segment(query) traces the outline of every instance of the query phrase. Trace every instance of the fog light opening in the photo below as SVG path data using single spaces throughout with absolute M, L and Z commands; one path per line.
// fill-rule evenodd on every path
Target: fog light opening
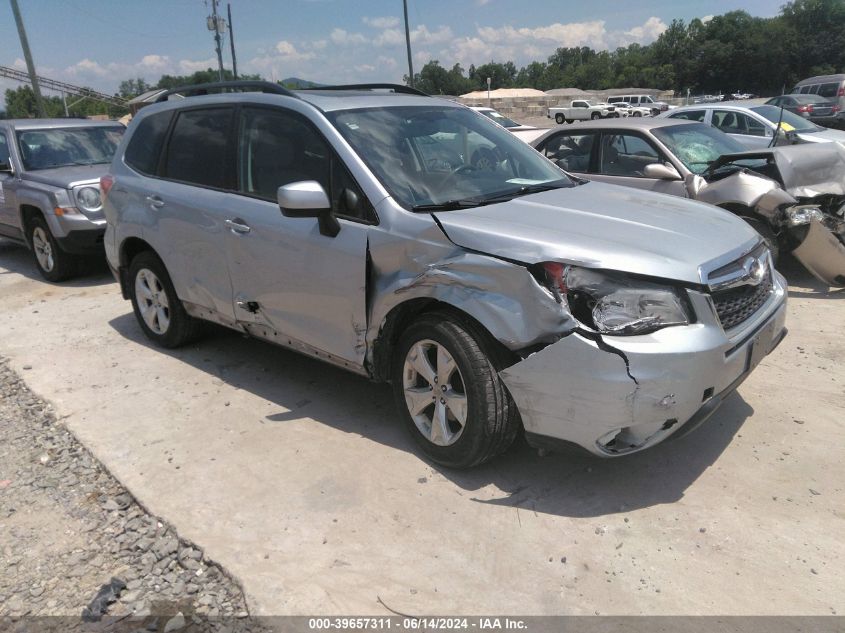
M 708 400 L 713 397 L 715 391 L 714 387 L 710 387 L 703 391 L 702 403 Z

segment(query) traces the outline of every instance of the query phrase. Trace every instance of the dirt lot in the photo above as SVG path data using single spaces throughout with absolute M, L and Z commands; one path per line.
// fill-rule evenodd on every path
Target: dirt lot
M 147 509 L 167 522 L 242 582 L 251 614 L 382 614 L 387 606 L 405 614 L 504 613 L 539 614 L 828 614 L 845 612 L 842 535 L 845 531 L 845 462 L 840 451 L 845 441 L 845 292 L 825 292 L 795 265 L 786 265 L 791 291 L 788 338 L 705 426 L 687 437 L 628 458 L 604 461 L 581 455 L 538 456 L 523 445 L 490 464 L 467 473 L 432 468 L 418 454 L 396 419 L 389 389 L 283 350 L 220 330 L 187 350 L 163 351 L 149 347 L 106 270 L 58 287 L 41 282 L 26 250 L 0 240 L 0 351 L 36 393 L 49 400 L 64 423 Z

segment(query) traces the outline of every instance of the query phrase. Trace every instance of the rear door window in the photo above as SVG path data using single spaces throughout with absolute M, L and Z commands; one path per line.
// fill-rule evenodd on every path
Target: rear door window
M 164 140 L 172 118 L 172 112 L 168 111 L 148 116 L 139 123 L 130 140 L 124 155 L 124 160 L 129 166 L 142 173 L 149 175 L 157 175 L 160 155 Z
M 684 111 L 671 114 L 669 118 L 674 118 L 695 121 L 700 122 L 704 122 L 705 118 L 706 112 L 705 110 L 690 110 L 688 111 Z
M 166 155 L 164 176 L 169 179 L 219 189 L 233 189 L 232 161 L 229 146 L 233 113 L 233 109 L 226 107 L 215 108 L 186 110 L 179 113 L 169 140 Z
M 541 150 L 544 155 L 564 170 L 575 172 L 585 173 L 589 171 L 591 153 L 597 133 L 574 133 L 572 134 L 559 134 L 548 139 Z

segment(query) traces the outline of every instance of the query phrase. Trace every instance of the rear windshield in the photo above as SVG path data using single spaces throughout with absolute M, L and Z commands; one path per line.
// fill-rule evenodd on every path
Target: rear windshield
M 772 105 L 762 105 L 751 107 L 750 110 L 762 116 L 776 125 L 781 119 L 781 129 L 788 131 L 794 130 L 800 132 L 815 132 L 824 129 L 800 116 L 788 111 Z
M 111 127 L 95 127 L 87 128 L 81 127 L 20 130 L 16 133 L 24 169 L 30 171 L 80 165 L 109 164 L 125 130 L 124 126 L 118 125 Z

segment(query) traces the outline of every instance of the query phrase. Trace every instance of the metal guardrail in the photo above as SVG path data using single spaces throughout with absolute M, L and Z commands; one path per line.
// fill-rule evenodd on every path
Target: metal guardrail
M 65 93 L 65 94 L 89 98 L 123 108 L 128 108 L 127 102 L 123 99 L 115 96 L 98 92 L 91 89 L 39 76 L 37 77 L 41 87 Z M 0 66 L 0 77 L 11 79 L 30 84 L 30 78 L 28 73 L 14 68 Z

